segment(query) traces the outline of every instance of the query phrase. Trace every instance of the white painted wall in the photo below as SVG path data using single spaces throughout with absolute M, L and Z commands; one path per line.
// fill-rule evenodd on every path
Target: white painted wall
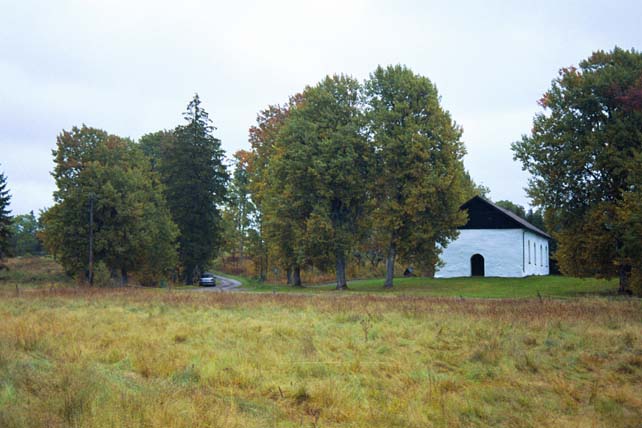
M 471 258 L 475 253 L 484 256 L 485 276 L 504 277 L 522 277 L 530 275 L 548 275 L 549 271 L 548 262 L 548 240 L 525 229 L 465 229 L 460 231 L 459 237 L 444 249 L 441 256 L 444 266 L 437 270 L 435 277 L 441 278 L 471 276 Z M 531 247 L 531 256 L 529 265 L 528 248 L 529 242 Z
M 547 239 L 540 236 L 529 231 L 525 230 L 524 236 L 525 258 L 525 275 L 549 275 L 549 252 L 548 247 L 549 243 Z M 530 259 L 529 256 L 529 245 L 530 247 Z

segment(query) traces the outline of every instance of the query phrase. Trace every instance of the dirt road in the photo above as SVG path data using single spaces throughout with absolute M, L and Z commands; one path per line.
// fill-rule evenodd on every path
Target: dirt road
M 239 281 L 229 278 L 223 277 L 218 275 L 214 275 L 216 279 L 216 287 L 202 287 L 191 289 L 195 291 L 212 292 L 221 292 L 234 291 L 242 285 Z

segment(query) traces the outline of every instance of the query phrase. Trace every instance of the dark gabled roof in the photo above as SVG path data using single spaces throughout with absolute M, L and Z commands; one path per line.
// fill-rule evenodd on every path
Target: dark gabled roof
M 475 196 L 461 206 L 461 210 L 468 210 L 468 222 L 459 229 L 499 229 L 522 228 L 529 230 L 548 239 L 552 239 L 550 235 L 536 227 L 517 215 L 510 211 L 498 206 L 491 202 L 479 196 Z

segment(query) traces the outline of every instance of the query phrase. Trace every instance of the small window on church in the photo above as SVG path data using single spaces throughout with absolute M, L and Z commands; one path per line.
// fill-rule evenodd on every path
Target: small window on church
M 544 260 L 543 252 L 543 248 L 541 244 L 540 246 L 540 266 L 543 266 L 543 258 Z
M 529 239 L 528 242 L 528 263 L 531 264 L 531 244 Z
M 546 254 L 546 265 L 544 266 L 548 267 L 549 265 L 549 260 L 548 247 L 546 244 L 545 248 Z
M 536 244 L 537 243 L 533 242 L 533 246 L 534 260 L 534 264 L 537 265 L 537 249 Z

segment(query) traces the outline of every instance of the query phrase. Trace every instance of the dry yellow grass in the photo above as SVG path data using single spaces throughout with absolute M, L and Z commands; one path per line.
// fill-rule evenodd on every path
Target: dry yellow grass
M 390 296 L 315 296 L 197 293 L 150 290 L 43 290 L 25 292 L 18 298 L 8 291 L 0 293 L 0 427 L 498 427 L 639 427 L 642 416 L 642 302 L 635 300 L 582 299 L 565 301 L 545 300 L 484 300 Z

